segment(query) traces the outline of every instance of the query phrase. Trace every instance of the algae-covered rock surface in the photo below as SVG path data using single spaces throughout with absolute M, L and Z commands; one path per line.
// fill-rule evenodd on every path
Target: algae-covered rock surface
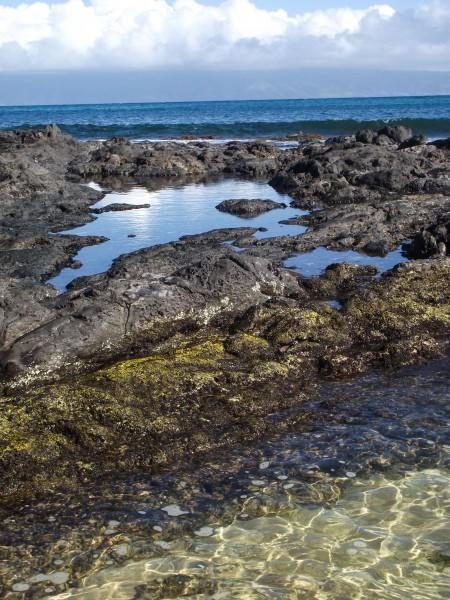
M 436 358 L 446 353 L 450 332 L 450 259 L 441 258 L 402 265 L 381 280 L 360 288 L 357 268 L 338 266 L 330 270 L 315 284 L 317 297 L 322 286 L 328 292 L 330 279 L 347 280 L 344 309 L 338 311 L 319 299 L 274 299 L 249 309 L 226 327 L 203 326 L 189 332 L 178 332 L 144 355 L 120 360 L 89 373 L 66 378 L 56 383 L 21 389 L 5 383 L 1 400 L 0 433 L 0 482 L 3 492 L 3 501 L 12 503 L 35 494 L 77 486 L 81 481 L 110 472 L 127 472 L 143 469 L 156 470 L 177 460 L 200 454 L 213 448 L 232 446 L 240 441 L 255 439 L 270 428 L 268 416 L 301 400 L 305 390 L 323 379 L 360 374 L 373 367 L 398 367 Z M 349 287 L 349 272 L 355 271 L 354 285 Z

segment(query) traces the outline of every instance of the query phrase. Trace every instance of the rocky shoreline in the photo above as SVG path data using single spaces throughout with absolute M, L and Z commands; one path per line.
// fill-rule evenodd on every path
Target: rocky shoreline
M 319 142 L 313 139 L 287 151 L 259 142 L 223 144 L 132 143 L 123 139 L 80 144 L 53 126 L 42 131 L 0 132 L 0 367 L 1 371 L 0 460 L 2 503 L 11 506 L 56 490 L 67 490 L 103 473 L 158 469 L 182 458 L 258 437 L 266 430 L 267 416 L 300 400 L 304 388 L 327 379 L 358 375 L 375 367 L 396 368 L 446 355 L 450 336 L 450 144 L 448 139 L 430 144 L 401 127 Z M 220 177 L 264 179 L 293 197 L 293 206 L 313 210 L 300 221 L 309 227 L 304 235 L 256 240 L 252 227 L 212 231 L 119 257 L 106 273 L 76 279 L 62 295 L 45 281 L 72 262 L 79 247 L 101 243 L 103 239 L 54 234 L 93 220 L 91 206 L 104 195 L 86 186 L 90 179 L 116 189 L 131 179 L 156 189 L 170 182 L 200 181 Z M 383 255 L 406 240 L 414 240 L 405 247 L 412 260 L 377 280 L 373 268 L 350 265 L 332 266 L 319 278 L 307 279 L 283 268 L 283 261 L 293 254 L 325 246 Z M 329 299 L 341 302 L 341 311 L 327 305 Z

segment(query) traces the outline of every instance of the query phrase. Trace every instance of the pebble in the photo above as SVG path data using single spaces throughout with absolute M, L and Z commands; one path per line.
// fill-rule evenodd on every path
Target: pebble
M 52 583 L 56 585 L 62 585 L 66 583 L 69 579 L 69 574 L 66 572 L 56 572 L 54 573 L 53 573 L 48 576 L 48 580 Z
M 26 583 L 23 582 L 19 583 L 13 584 L 12 589 L 13 591 L 18 592 L 24 592 L 29 590 L 30 589 L 30 585 Z
M 351 548 L 346 551 L 348 555 L 356 555 L 358 552 L 358 550 Z
M 170 549 L 170 543 L 163 541 L 158 541 L 154 544 L 164 549 Z
M 266 470 L 270 465 L 269 461 L 265 461 L 261 463 L 260 462 L 259 469 L 262 470 Z
M 358 548 L 365 548 L 367 547 L 367 543 L 363 541 L 359 540 L 358 540 L 354 542 L 353 545 Z
M 43 591 L 48 594 L 55 592 L 54 591 L 56 590 L 53 588 L 47 588 Z
M 60 559 L 57 559 L 53 561 L 55 565 L 61 565 L 65 562 L 64 561 Z
M 124 544 L 120 544 L 114 547 L 113 550 L 114 551 L 116 555 L 121 556 L 123 557 L 128 555 L 130 550 L 130 545 L 125 543 Z
M 119 526 L 120 524 L 120 522 L 115 520 L 110 520 L 108 523 L 108 527 L 110 528 L 114 528 Z
M 113 535 L 117 533 L 117 530 L 113 529 L 108 529 L 104 531 L 105 535 Z
M 177 517 L 185 514 L 189 514 L 188 511 L 183 511 L 179 506 L 175 505 L 170 505 L 163 508 L 161 509 L 165 512 L 170 516 Z
M 253 480 L 251 481 L 252 485 L 259 487 L 262 487 L 266 485 L 266 481 L 260 480 Z
M 55 522 L 56 520 L 57 519 L 53 516 L 50 516 L 48 519 L 49 522 Z
M 153 530 L 158 532 L 162 532 L 163 530 L 161 526 L 155 525 L 153 528 Z
M 354 478 L 356 477 L 356 473 L 348 471 L 347 473 L 346 471 L 346 476 L 349 478 Z
M 276 478 L 278 478 L 278 480 L 283 481 L 288 479 L 288 476 L 284 475 L 280 475 Z
M 294 485 L 293 483 L 289 483 L 287 484 L 286 484 L 282 487 L 286 490 L 291 489 L 295 486 Z
M 33 583 L 40 583 L 46 581 L 48 581 L 48 575 L 42 574 L 37 574 L 29 579 L 30 582 Z
M 196 536 L 201 537 L 209 537 L 213 535 L 214 533 L 214 529 L 208 526 L 203 526 L 205 527 L 202 527 L 198 530 L 194 532 Z
M 240 496 L 241 499 L 245 499 L 248 498 L 248 495 L 244 494 Z

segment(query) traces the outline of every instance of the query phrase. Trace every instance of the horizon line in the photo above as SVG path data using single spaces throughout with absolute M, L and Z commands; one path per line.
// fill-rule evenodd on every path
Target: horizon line
M 450 97 L 448 93 L 425 94 L 383 95 L 377 96 L 369 95 L 355 96 L 351 95 L 347 96 L 333 96 L 327 97 L 316 96 L 277 98 L 266 98 L 262 99 L 254 98 L 223 100 L 218 99 L 210 100 L 160 100 L 154 101 L 150 100 L 127 102 L 79 102 L 73 103 L 67 102 L 44 104 L 41 103 L 37 104 L 26 103 L 22 104 L 4 104 L 0 103 L 0 108 L 4 108 L 45 107 L 74 106 L 110 106 L 114 105 L 129 106 L 135 106 L 147 104 L 186 104 L 225 103 L 248 102 L 274 102 L 295 101 L 318 100 L 332 100 L 385 99 L 419 98 L 442 97 Z

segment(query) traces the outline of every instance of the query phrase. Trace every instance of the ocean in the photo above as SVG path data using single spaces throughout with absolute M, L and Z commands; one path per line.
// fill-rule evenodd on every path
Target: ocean
M 39 127 L 54 123 L 78 139 L 105 139 L 115 136 L 125 136 L 135 140 L 150 140 L 189 136 L 200 138 L 211 136 L 219 140 L 230 139 L 248 139 L 285 136 L 297 132 L 318 133 L 326 136 L 349 134 L 361 128 L 378 128 L 387 123 L 400 124 L 410 127 L 417 133 L 422 133 L 431 138 L 450 136 L 450 96 L 423 96 L 417 97 L 360 98 L 197 102 L 29 106 L 12 106 L 0 107 L 0 129 Z

